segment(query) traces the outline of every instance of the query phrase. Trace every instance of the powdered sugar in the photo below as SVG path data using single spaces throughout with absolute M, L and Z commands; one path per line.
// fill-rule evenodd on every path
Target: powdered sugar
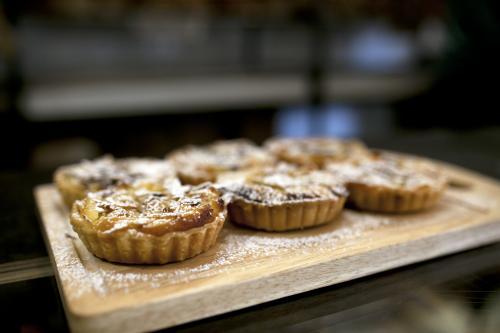
M 346 183 L 357 183 L 366 184 L 372 186 L 381 186 L 389 188 L 414 190 L 420 187 L 442 188 L 446 182 L 446 178 L 439 168 L 430 162 L 415 158 L 402 158 L 389 154 L 379 155 L 376 159 L 359 160 L 355 163 L 333 163 L 328 165 L 326 169 L 343 180 Z
M 238 198 L 265 205 L 280 205 L 286 203 L 290 203 L 297 202 L 301 203 L 312 200 L 337 200 L 341 197 L 347 196 L 347 192 L 345 188 L 333 174 L 325 171 L 315 170 L 299 169 L 287 164 L 279 164 L 279 165 L 249 172 L 237 173 L 226 176 L 220 177 L 219 187 L 223 193 L 230 193 Z
M 238 139 L 234 140 L 217 141 L 205 146 L 189 146 L 183 147 L 169 154 L 168 159 L 181 168 L 183 172 L 193 172 L 195 173 L 203 171 L 221 171 L 236 170 L 253 166 L 262 165 L 268 165 L 274 162 L 274 159 L 268 152 L 249 141 L 244 139 Z
M 84 273 L 77 265 L 71 270 L 75 280 L 86 279 L 91 283 L 95 294 L 103 296 L 116 291 L 128 293 L 137 289 L 152 288 L 179 284 L 236 271 L 247 270 L 252 267 L 266 265 L 270 267 L 276 262 L 292 256 L 302 257 L 335 250 L 371 230 L 390 223 L 390 220 L 377 216 L 372 216 L 350 211 L 345 211 L 339 220 L 318 228 L 300 231 L 281 233 L 269 233 L 240 228 L 229 223 L 224 228 L 215 247 L 207 253 L 183 262 L 158 266 L 117 265 L 109 263 L 105 263 L 94 257 L 88 252 L 79 239 L 75 239 L 75 245 L 86 268 Z

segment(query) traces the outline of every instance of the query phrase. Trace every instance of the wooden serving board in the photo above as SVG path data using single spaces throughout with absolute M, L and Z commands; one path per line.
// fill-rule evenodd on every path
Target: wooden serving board
M 460 168 L 443 164 L 452 184 L 439 204 L 429 211 L 405 215 L 371 214 L 346 209 L 334 223 L 308 230 L 280 233 L 269 233 L 240 228 L 228 223 L 224 226 L 217 245 L 208 252 L 187 261 L 166 265 L 146 266 L 113 264 L 99 260 L 89 253 L 69 225 L 68 214 L 54 185 L 41 185 L 34 190 L 47 242 L 70 327 L 75 332 L 109 331 L 120 332 L 144 331 L 168 327 L 353 279 L 390 269 L 490 243 L 500 240 L 500 184 L 496 181 Z

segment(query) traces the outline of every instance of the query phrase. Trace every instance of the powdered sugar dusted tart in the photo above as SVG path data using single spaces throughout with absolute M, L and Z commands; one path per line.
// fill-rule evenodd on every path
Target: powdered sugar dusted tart
M 270 165 L 274 163 L 274 158 L 269 153 L 247 140 L 241 139 L 236 140 L 218 141 L 205 146 L 188 146 L 174 151 L 167 156 L 167 159 L 172 162 L 178 171 L 178 175 L 182 182 L 186 184 L 199 184 L 208 181 L 215 181 L 218 175 L 224 172 L 240 170 Z
M 346 161 L 346 160 L 369 156 L 371 151 L 361 142 L 356 140 L 345 140 L 333 138 L 275 138 L 267 141 L 265 144 L 266 149 L 276 156 L 279 160 L 303 166 L 320 168 L 324 167 L 327 163 Z
M 383 154 L 370 160 L 361 160 L 350 163 L 337 163 L 328 165 L 326 169 L 343 180 L 349 192 L 349 202 L 361 210 L 392 213 L 414 212 L 429 208 L 436 204 L 446 188 L 447 179 L 438 166 L 429 161 L 388 154 Z
M 182 187 L 176 182 L 160 191 L 152 191 L 141 188 L 110 188 L 102 191 L 89 193 L 83 200 L 76 201 L 73 206 L 70 220 L 73 228 L 90 252 L 98 257 L 112 262 L 142 264 L 161 264 L 174 261 L 180 261 L 197 255 L 207 250 L 214 245 L 228 213 L 218 192 L 213 186 Z
M 256 171 L 242 173 L 240 177 L 230 175 L 221 177 L 220 184 L 222 191 L 229 194 L 228 210 L 231 221 L 249 227 L 271 231 L 281 231 L 306 228 L 333 221 L 343 208 L 347 194 L 345 188 L 330 173 L 317 170 L 313 171 L 294 168 L 281 165 L 276 167 L 270 167 Z
M 177 177 L 175 171 L 172 165 L 168 162 L 163 160 L 134 158 L 116 159 L 110 156 L 106 156 L 90 161 L 85 160 L 80 163 L 72 165 L 60 167 L 54 174 L 54 181 L 66 204 L 70 207 L 74 201 L 83 198 L 87 192 L 92 192 L 102 190 L 111 186 L 141 186 L 152 189 L 157 188 L 161 188 L 164 181 Z

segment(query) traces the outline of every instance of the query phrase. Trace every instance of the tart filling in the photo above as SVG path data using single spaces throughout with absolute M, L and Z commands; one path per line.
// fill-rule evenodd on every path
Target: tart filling
M 71 206 L 74 201 L 83 198 L 87 192 L 92 192 L 102 190 L 112 186 L 140 186 L 151 189 L 161 188 L 163 182 L 175 178 L 175 170 L 171 164 L 162 160 L 133 158 L 121 159 L 117 160 L 110 156 L 105 156 L 92 161 L 84 161 L 78 164 L 62 167 L 57 170 L 54 176 L 54 180 L 67 205 Z
M 130 263 L 164 263 L 186 259 L 209 249 L 214 243 L 227 215 L 226 210 L 218 191 L 210 186 L 188 188 L 175 186 L 161 191 L 149 191 L 141 188 L 111 189 L 90 193 L 82 200 L 77 200 L 73 206 L 70 220 L 73 227 L 89 250 L 96 256 L 113 262 Z
M 274 158 L 264 150 L 246 140 L 240 139 L 238 140 L 219 141 L 209 145 L 203 146 L 190 146 L 176 150 L 168 155 L 167 159 L 175 165 L 178 171 L 178 175 L 183 183 L 196 185 L 208 181 L 215 181 L 218 175 L 224 172 L 240 170 L 270 165 L 274 163 Z
M 333 175 L 322 171 L 310 171 L 281 166 L 274 168 L 269 168 L 244 174 L 238 179 L 233 176 L 231 180 L 221 179 L 221 186 L 223 191 L 229 194 L 229 200 L 228 211 L 233 222 L 259 229 L 278 231 L 300 229 L 329 222 L 337 216 L 343 207 L 347 193 L 344 187 L 338 183 Z
M 446 188 L 447 180 L 438 167 L 428 161 L 406 158 L 385 154 L 371 160 L 365 160 L 350 164 L 349 163 L 333 164 L 326 166 L 328 170 L 344 181 L 350 193 L 349 202 L 358 208 L 364 210 L 383 212 L 406 212 L 417 211 L 429 208 L 436 204 Z
M 333 162 L 345 161 L 350 159 L 363 157 L 370 155 L 370 151 L 362 142 L 355 140 L 345 140 L 330 138 L 306 138 L 302 139 L 280 138 L 267 140 L 265 147 L 279 159 L 286 162 L 309 167 L 323 168 L 327 164 Z

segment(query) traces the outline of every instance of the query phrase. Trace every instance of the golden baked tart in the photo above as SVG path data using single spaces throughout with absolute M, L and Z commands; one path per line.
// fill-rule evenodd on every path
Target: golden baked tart
M 270 165 L 274 163 L 274 158 L 266 151 L 247 140 L 241 139 L 234 140 L 218 141 L 208 145 L 202 146 L 188 146 L 174 151 L 166 157 L 176 167 L 179 177 L 184 184 L 192 184 L 194 185 L 209 181 L 214 182 L 219 174 L 224 172 L 242 170 Z
M 307 167 L 322 168 L 328 163 L 344 161 L 370 155 L 370 151 L 362 142 L 355 140 L 345 140 L 333 138 L 275 138 L 267 140 L 264 147 L 280 160 L 285 162 Z
M 356 163 L 339 163 L 328 165 L 326 169 L 336 176 L 343 179 L 349 193 L 348 201 L 359 209 L 376 212 L 393 213 L 415 212 L 430 208 L 436 204 L 446 188 L 447 179 L 436 165 L 428 161 L 385 154 L 371 160 L 363 160 Z
M 252 172 L 242 173 L 241 177 L 227 176 L 221 177 L 220 182 L 221 190 L 229 195 L 228 213 L 232 222 L 254 228 L 270 231 L 282 231 L 305 228 L 323 224 L 332 221 L 338 216 L 344 205 L 347 195 L 345 188 L 332 175 L 327 172 L 316 170 L 312 171 L 281 166 L 271 167 Z
M 70 207 L 74 201 L 83 198 L 87 192 L 92 192 L 102 190 L 111 186 L 141 186 L 152 189 L 158 187 L 162 188 L 162 182 L 177 177 L 173 165 L 163 160 L 134 158 L 116 159 L 110 156 L 105 156 L 91 161 L 86 160 L 77 164 L 61 167 L 57 169 L 54 175 L 54 181 L 67 206 Z
M 85 198 L 74 203 L 70 218 L 71 225 L 89 251 L 98 257 L 112 262 L 140 264 L 160 264 L 184 260 L 206 251 L 214 245 L 227 215 L 226 209 L 218 191 L 213 186 L 183 187 L 179 185 L 175 190 L 166 187 L 160 191 L 152 191 L 141 188 L 111 188 L 101 191 L 88 193 Z

